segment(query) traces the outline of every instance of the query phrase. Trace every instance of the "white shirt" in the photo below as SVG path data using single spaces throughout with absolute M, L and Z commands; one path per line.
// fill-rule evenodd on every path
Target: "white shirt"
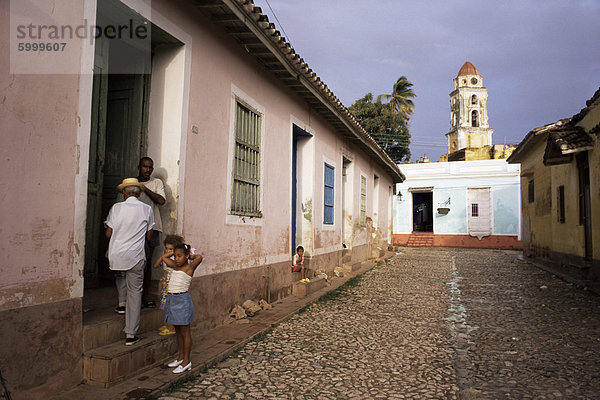
M 162 223 L 160 213 L 159 205 L 152 200 L 145 192 L 142 192 L 139 198 L 140 201 L 152 207 L 154 218 L 155 225 L 153 229 L 157 231 L 162 232 Z M 150 178 L 149 180 L 144 182 L 140 182 L 155 193 L 161 196 L 166 199 L 163 182 L 157 178 Z
M 162 232 L 162 222 L 160 214 L 160 206 L 156 203 L 144 192 L 142 192 L 139 198 L 140 201 L 148 205 L 152 208 L 154 216 L 155 225 L 153 229 L 159 232 Z M 162 180 L 155 178 L 149 178 L 149 180 L 144 182 L 139 182 L 145 185 L 144 186 L 166 199 L 164 187 Z M 118 192 L 116 202 L 122 202 L 124 199 L 122 192 Z
M 113 205 L 104 224 L 113 230 L 109 243 L 108 256 L 111 270 L 123 271 L 131 269 L 139 262 L 145 259 L 145 249 L 144 249 L 146 233 L 154 228 L 155 223 L 154 220 L 154 214 L 150 206 L 142 202 L 133 195 L 124 201 Z

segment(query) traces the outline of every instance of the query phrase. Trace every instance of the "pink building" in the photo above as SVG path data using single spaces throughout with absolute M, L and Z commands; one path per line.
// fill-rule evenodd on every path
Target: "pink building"
M 136 164 L 146 154 L 155 160 L 155 176 L 164 181 L 168 201 L 161 209 L 164 232 L 181 234 L 206 256 L 192 284 L 197 330 L 205 330 L 223 322 L 233 304 L 266 297 L 272 301 L 291 294 L 292 278 L 289 267 L 293 248 L 302 243 L 310 260 L 310 269 L 331 273 L 337 265 L 369 259 L 392 240 L 392 187 L 405 178 L 400 171 L 250 0 L 154 0 L 151 4 L 138 0 L 24 2 L 36 12 L 19 12 L 19 1 L 0 2 L 0 101 L 2 215 L 0 223 L 0 320 L 4 321 L 0 344 L 1 371 L 15 398 L 38 398 L 84 381 L 84 360 L 90 347 L 84 340 L 86 299 L 113 284 L 104 254 L 106 246 L 102 222 L 116 195 L 115 186 L 124 177 L 137 175 Z M 116 27 L 128 25 L 137 36 L 104 29 L 97 39 L 70 34 L 68 27 Z M 58 58 L 58 51 L 17 51 L 38 42 L 67 43 Z M 50 15 L 57 29 L 35 29 L 48 21 Z

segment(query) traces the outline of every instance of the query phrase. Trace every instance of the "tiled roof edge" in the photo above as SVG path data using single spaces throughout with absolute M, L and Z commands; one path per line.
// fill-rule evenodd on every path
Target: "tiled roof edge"
M 586 101 L 586 107 L 585 107 L 577 114 L 572 117 L 572 121 L 571 122 L 572 124 L 576 124 L 582 120 L 587 114 L 592 105 L 596 103 L 600 98 L 600 88 L 599 88 L 590 99 Z
M 224 5 L 228 6 L 231 10 L 237 9 L 248 17 L 242 20 L 246 25 L 250 23 L 254 25 L 274 47 L 279 54 L 287 60 L 288 65 L 298 73 L 298 80 L 308 88 L 312 88 L 311 92 L 325 104 L 344 124 L 347 128 L 377 156 L 384 162 L 395 181 L 402 181 L 406 179 L 402 172 L 389 156 L 364 129 L 352 114 L 317 75 L 291 46 L 269 20 L 267 15 L 263 14 L 260 7 L 256 7 L 252 0 L 222 0 Z

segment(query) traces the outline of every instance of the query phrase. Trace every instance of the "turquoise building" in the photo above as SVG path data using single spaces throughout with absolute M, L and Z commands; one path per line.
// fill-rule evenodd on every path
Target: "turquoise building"
M 506 159 L 407 164 L 400 165 L 406 177 L 405 181 L 396 185 L 396 195 L 394 201 L 393 241 L 398 245 L 406 245 L 511 248 L 521 248 L 521 230 L 520 164 L 507 164 Z

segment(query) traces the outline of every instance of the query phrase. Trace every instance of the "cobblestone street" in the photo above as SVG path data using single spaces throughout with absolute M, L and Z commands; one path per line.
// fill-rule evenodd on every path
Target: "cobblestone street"
M 518 252 L 511 251 L 437 248 L 405 248 L 385 265 L 376 267 L 352 282 L 344 292 L 314 304 L 245 346 L 236 354 L 170 393 L 163 394 L 159 399 L 378 399 L 598 399 L 600 393 L 600 297 L 570 285 L 537 268 L 517 259 Z

